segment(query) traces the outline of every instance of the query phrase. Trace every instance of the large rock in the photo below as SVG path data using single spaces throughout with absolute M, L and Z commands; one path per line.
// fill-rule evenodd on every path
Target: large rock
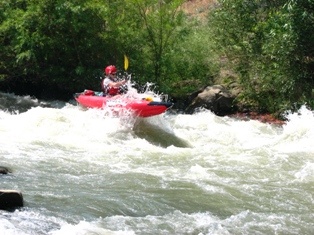
M 198 91 L 191 95 L 191 103 L 190 103 L 185 111 L 188 113 L 192 114 L 196 110 L 199 108 L 205 108 L 210 110 L 216 114 L 219 115 L 224 115 L 232 113 L 234 111 L 235 107 L 233 103 L 236 96 L 235 94 L 225 88 L 224 86 L 220 85 L 215 85 L 211 86 L 208 86 L 203 89 Z
M 0 190 L 0 209 L 6 210 L 10 210 L 18 207 L 22 207 L 23 205 L 23 197 L 21 192 L 14 190 Z

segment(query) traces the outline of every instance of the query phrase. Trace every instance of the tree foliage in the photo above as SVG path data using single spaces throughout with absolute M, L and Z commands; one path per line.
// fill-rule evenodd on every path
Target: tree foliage
M 145 42 L 141 42 L 146 48 L 152 62 L 153 66 L 153 77 L 155 81 L 159 80 L 163 74 L 162 69 L 166 66 L 163 66 L 164 61 L 163 58 L 164 54 L 172 48 L 175 44 L 177 37 L 180 33 L 180 27 L 182 24 L 182 14 L 178 8 L 182 4 L 182 0 L 178 0 L 164 1 L 160 0 L 156 1 L 148 0 L 135 0 L 134 3 L 137 15 L 140 20 L 138 25 L 143 29 L 142 34 L 142 38 L 146 38 Z
M 210 35 L 205 31 L 207 30 L 203 22 L 192 20 L 183 14 L 180 7 L 184 1 L 180 0 L 163 1 L 141 0 L 133 0 L 129 2 L 133 5 L 127 9 L 132 9 L 134 18 L 139 19 L 136 22 L 137 41 L 133 41 L 134 44 L 139 46 L 136 53 L 132 53 L 132 57 L 137 56 L 136 61 L 133 61 L 142 77 L 142 81 L 151 81 L 156 83 L 163 92 L 171 93 L 174 95 L 179 95 L 186 94 L 193 91 L 203 85 L 212 83 L 214 74 L 218 72 L 213 60 L 215 57 L 211 52 L 212 48 L 211 44 Z
M 313 86 L 313 55 L 311 47 L 313 46 L 313 12 L 314 2 L 309 0 L 295 1 L 239 0 L 221 0 L 220 3 L 220 8 L 213 13 L 210 19 L 210 27 L 220 47 L 220 52 L 230 60 L 229 68 L 237 72 L 243 91 L 241 97 L 243 102 L 252 107 L 255 107 L 261 110 L 273 112 L 283 111 L 294 106 L 298 107 L 311 98 L 311 93 Z
M 123 54 L 128 54 L 131 59 L 132 71 L 138 75 L 139 80 L 150 80 L 161 84 L 163 75 L 167 74 L 167 65 L 164 58 L 167 53 L 177 42 L 177 37 L 183 29 L 183 17 L 178 8 L 183 0 L 168 1 L 126 0 L 117 1 L 81 0 L 69 1 L 59 0 L 55 1 L 49 0 L 1 0 L 1 5 L 4 9 L 1 16 L 3 20 L 0 29 L 0 33 L 3 39 L 1 43 L 6 50 L 0 52 L 3 59 L 0 70 L 2 77 L 20 77 L 33 82 L 38 81 L 45 83 L 58 83 L 63 87 L 75 87 L 79 84 L 96 88 L 97 80 L 91 80 L 100 74 L 103 67 L 109 64 L 115 64 L 121 68 Z
M 98 28 L 103 26 L 103 20 L 96 17 L 96 12 L 92 9 L 85 5 L 86 1 L 66 2 L 62 1 L 40 0 L 32 0 L 30 1 L 9 1 L 5 6 L 5 13 L 8 14 L 1 26 L 1 34 L 4 39 L 3 43 L 6 50 L 4 53 L 6 60 L 10 65 L 8 70 L 4 71 L 8 76 L 15 77 L 25 77 L 34 80 L 46 80 L 47 83 L 51 82 L 62 83 L 62 85 L 69 85 L 81 75 L 87 76 L 91 69 L 99 64 L 98 60 L 102 57 L 105 50 L 104 45 L 98 45 Z M 98 27 L 90 27 L 91 22 Z M 98 52 L 95 50 L 97 45 Z

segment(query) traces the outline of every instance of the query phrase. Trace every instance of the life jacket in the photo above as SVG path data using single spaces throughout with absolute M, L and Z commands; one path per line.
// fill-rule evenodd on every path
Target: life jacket
M 127 89 L 127 86 L 125 85 L 118 87 L 110 87 L 107 85 L 105 86 L 103 85 L 104 79 L 101 81 L 101 85 L 104 95 L 108 95 L 108 94 L 112 96 L 119 94 L 121 94 L 126 93 Z
M 101 85 L 104 95 L 109 95 L 113 96 L 118 94 L 119 90 L 119 88 L 114 87 L 110 87 L 107 85 L 105 86 L 103 85 L 104 79 L 101 81 Z
M 107 92 L 108 94 L 113 96 L 118 94 L 119 90 L 119 88 L 115 87 L 108 87 Z

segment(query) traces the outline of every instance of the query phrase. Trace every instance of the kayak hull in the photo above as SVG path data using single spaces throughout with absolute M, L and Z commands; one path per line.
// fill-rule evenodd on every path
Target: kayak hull
M 83 93 L 78 93 L 73 96 L 79 104 L 84 107 L 89 108 L 95 108 L 99 109 L 110 108 L 114 110 L 124 109 L 127 110 L 131 110 L 136 116 L 143 117 L 148 117 L 158 115 L 163 113 L 173 105 L 171 102 L 166 102 L 152 101 L 145 99 L 141 99 L 127 98 L 119 95 L 111 97 L 106 97 L 94 95 L 87 95 Z

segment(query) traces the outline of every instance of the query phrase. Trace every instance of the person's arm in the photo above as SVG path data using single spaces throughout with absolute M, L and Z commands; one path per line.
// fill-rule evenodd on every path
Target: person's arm
M 127 80 L 121 80 L 123 81 L 114 82 L 110 82 L 108 85 L 112 87 L 119 87 L 127 83 Z

